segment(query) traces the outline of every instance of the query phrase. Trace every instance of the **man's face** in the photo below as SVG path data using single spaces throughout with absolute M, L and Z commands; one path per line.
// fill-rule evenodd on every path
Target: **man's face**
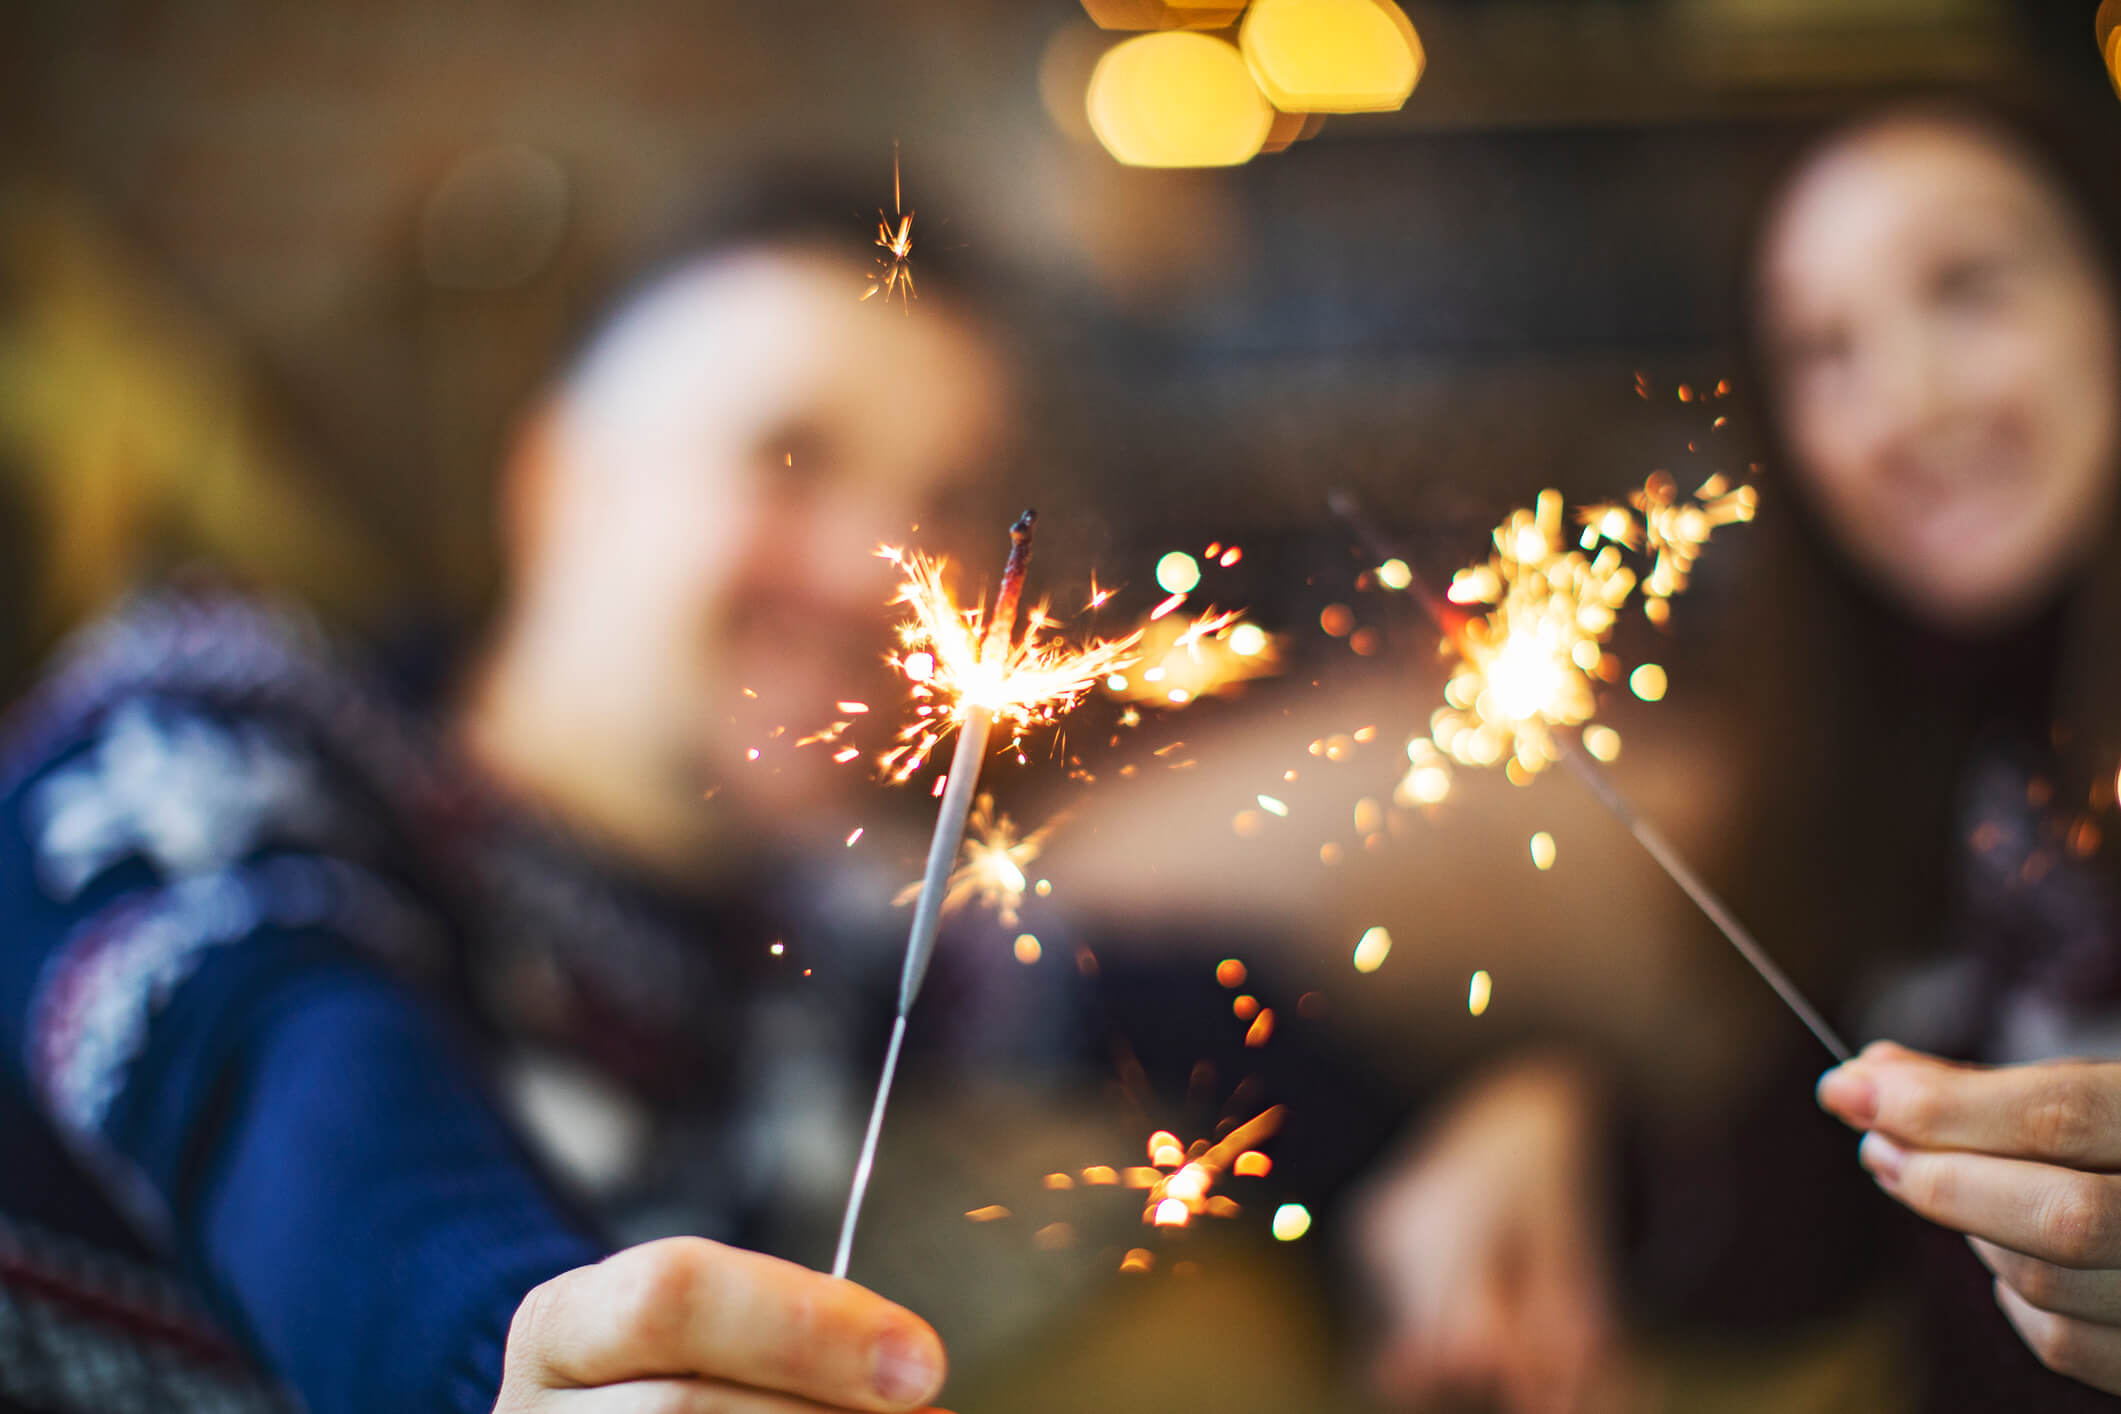
M 917 303 L 909 313 L 860 302 L 861 271 L 818 255 L 764 251 L 720 259 L 675 276 L 612 329 L 565 392 L 552 433 L 550 464 L 537 483 L 520 586 L 547 622 L 559 622 L 581 650 L 582 692 L 623 696 L 586 720 L 633 722 L 662 767 L 740 807 L 786 811 L 862 783 L 866 765 L 832 760 L 842 742 L 795 749 L 795 740 L 846 716 L 835 704 L 852 699 L 873 704 L 872 739 L 896 716 L 902 693 L 885 678 L 881 657 L 891 645 L 893 571 L 873 554 L 880 541 L 948 544 L 952 503 L 981 502 L 1001 444 L 1005 380 L 994 352 L 942 302 Z

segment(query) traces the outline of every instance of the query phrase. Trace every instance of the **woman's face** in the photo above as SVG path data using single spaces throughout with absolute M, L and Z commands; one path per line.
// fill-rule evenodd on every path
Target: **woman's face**
M 1839 547 L 1913 614 L 1954 631 L 1993 631 L 2038 608 L 2104 537 L 2113 505 L 2121 366 L 2109 276 L 2076 218 L 2045 177 L 2002 140 L 1947 120 L 1907 118 L 1873 127 L 1831 146 L 1802 171 L 1776 210 L 1764 248 L 1759 288 L 1769 363 L 1793 467 Z

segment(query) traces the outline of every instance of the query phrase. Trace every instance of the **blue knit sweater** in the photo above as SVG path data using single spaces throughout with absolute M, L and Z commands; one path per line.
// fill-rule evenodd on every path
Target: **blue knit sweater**
M 0 1331 L 18 1355 L 0 1362 L 0 1399 L 58 1408 L 264 1408 L 296 1399 L 315 1414 L 387 1409 L 488 1411 L 496 1394 L 508 1320 L 530 1286 L 603 1253 L 500 1119 L 446 996 L 462 985 L 451 898 L 437 883 L 431 847 L 408 830 L 408 801 L 435 789 L 407 744 L 283 632 L 236 609 L 164 601 L 135 610 L 92 635 L 15 719 L 0 765 Z

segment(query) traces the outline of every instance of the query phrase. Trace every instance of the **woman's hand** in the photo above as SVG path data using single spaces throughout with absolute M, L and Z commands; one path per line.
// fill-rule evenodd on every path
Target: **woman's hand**
M 2121 1133 L 2121 1064 L 2066 1061 L 1992 1068 L 1957 1065 L 1881 1041 L 1821 1078 L 1817 1095 L 1824 1108 L 1865 1134 L 1858 1156 L 1886 1193 L 1932 1221 L 1968 1234 L 1975 1252 L 1995 1275 L 1996 1300 L 2028 1346 L 2050 1368 L 2106 1391 L 2121 1393 Z
M 1608 1407 L 1619 1398 L 1616 1326 L 1600 1212 L 1604 1195 L 1597 1134 L 1605 1115 L 1597 1087 L 1583 1072 L 1559 1060 L 1516 1063 L 1481 1082 L 1444 1114 L 1418 1150 L 1368 1197 L 1357 1232 L 1361 1258 L 1384 1299 L 1388 1326 L 1377 1374 L 1388 1396 L 1426 1407 L 1440 1397 L 1498 1398 L 1511 1414 L 1563 1414 Z
M 858 1286 L 770 1257 L 700 1239 L 679 1237 L 650 1242 L 556 1277 L 531 1291 L 518 1308 L 508 1338 L 497 1414 L 816 1414 L 833 1409 L 896 1414 L 923 1406 L 941 1388 L 946 1364 L 939 1338 L 924 1321 Z

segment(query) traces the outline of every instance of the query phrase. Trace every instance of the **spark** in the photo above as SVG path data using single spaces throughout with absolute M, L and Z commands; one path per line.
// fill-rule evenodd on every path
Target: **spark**
M 1688 497 L 1669 474 L 1660 471 L 1649 478 L 1642 489 L 1629 495 L 1627 507 L 1609 503 L 1584 508 L 1577 515 L 1584 528 L 1583 547 L 1590 550 L 1600 538 L 1652 556 L 1653 565 L 1641 582 L 1645 615 L 1661 623 L 1668 613 L 1667 600 L 1686 589 L 1701 551 L 1717 528 L 1752 520 L 1757 510 L 1757 492 L 1751 485 L 1732 485 L 1722 474 L 1715 475 Z
M 902 580 L 894 603 L 909 608 L 911 617 L 899 628 L 900 647 L 888 660 L 907 678 L 916 707 L 914 717 L 878 762 L 890 781 L 901 784 L 923 768 L 938 745 L 978 707 L 1012 733 L 1011 745 L 1019 747 L 1026 733 L 1058 720 L 1105 678 L 1135 664 L 1140 632 L 1115 640 L 1094 640 L 1079 649 L 1049 634 L 1056 623 L 1043 601 L 1028 611 L 1020 638 L 988 633 L 990 615 L 985 603 L 961 607 L 950 588 L 947 561 L 887 545 L 875 552 L 901 570 Z
M 983 792 L 978 796 L 968 820 L 961 864 L 950 875 L 941 906 L 946 915 L 976 901 L 981 908 L 993 908 L 1004 927 L 1014 927 L 1019 920 L 1019 910 L 1030 884 L 1024 867 L 1039 857 L 1059 818 L 1024 836 L 1006 813 L 995 813 L 993 795 Z M 922 885 L 917 881 L 901 891 L 893 900 L 896 907 L 912 903 L 918 896 Z
M 1431 719 L 1430 741 L 1461 765 L 1489 766 L 1509 761 L 1511 780 L 1522 783 L 1561 757 L 1558 729 L 1585 726 L 1597 710 L 1597 685 L 1619 677 L 1619 662 L 1605 649 L 1620 611 L 1639 590 L 1646 603 L 1668 612 L 1668 600 L 1686 587 L 1700 552 L 1716 528 L 1752 519 L 1757 502 L 1753 489 L 1713 476 L 1691 496 L 1682 495 L 1668 474 L 1657 473 L 1625 504 L 1609 503 L 1585 507 L 1576 518 L 1582 530 L 1573 545 L 1564 540 L 1562 497 L 1554 491 L 1541 492 L 1533 508 L 1516 510 L 1494 530 L 1489 560 L 1456 573 L 1445 596 L 1456 606 L 1488 606 L 1484 614 L 1460 614 L 1448 628 L 1460 664 L 1445 688 L 1446 704 Z M 1627 562 L 1632 554 L 1651 557 L 1648 573 L 1640 574 Z M 1659 668 L 1643 680 L 1661 690 L 1663 673 Z M 1407 792 L 1421 798 L 1410 773 Z
M 1619 737 L 1595 725 L 1582 730 L 1583 751 L 1571 750 L 1553 728 L 1587 723 L 1594 705 L 1590 675 L 1609 682 L 1619 677 L 1618 663 L 1603 650 L 1618 610 L 1635 587 L 1634 575 L 1618 558 L 1624 548 L 1654 553 L 1663 597 L 1648 596 L 1644 608 L 1653 622 L 1663 622 L 1671 594 L 1684 588 L 1696 554 L 1717 526 L 1751 520 L 1757 500 L 1750 486 L 1733 487 L 1718 473 L 1682 503 L 1668 475 L 1659 472 L 1631 503 L 1645 515 L 1641 536 L 1628 509 L 1610 504 L 1587 509 L 1577 548 L 1560 549 L 1560 497 L 1543 492 L 1534 511 L 1517 511 L 1494 532 L 1495 553 L 1487 563 L 1462 570 L 1453 580 L 1447 605 L 1410 577 L 1411 594 L 1461 658 L 1461 669 L 1446 686 L 1447 706 L 1431 717 L 1433 743 L 1461 762 L 1489 766 L 1509 754 L 1506 776 L 1524 785 L 1549 761 L 1563 760 L 1838 1062 L 1852 1054 L 1840 1036 L 1731 910 L 1596 765 L 1618 755 Z M 1544 653 L 1555 695 L 1529 717 L 1509 716 L 1488 677 L 1492 663 L 1520 632 Z M 1386 552 L 1351 495 L 1336 491 L 1331 502 L 1380 556 Z M 1469 1011 L 1478 1016 L 1488 1005 L 1490 981 L 1481 971 L 1469 990 Z M 1642 697 L 1662 696 L 1662 668 L 1635 690 Z M 1470 603 L 1494 606 L 1483 619 L 1451 606 Z M 1401 788 L 1411 794 L 1419 764 Z M 1637 391 L 1647 396 L 1647 382 L 1638 374 Z M 1408 751 L 1418 761 L 1417 740 Z
M 1176 1137 L 1163 1130 L 1153 1137 L 1152 1152 L 1173 1162 L 1176 1172 L 1158 1175 L 1146 1193 L 1143 1222 L 1159 1226 L 1181 1225 L 1193 1216 L 1234 1217 L 1240 1209 L 1233 1202 L 1212 1193 L 1217 1182 L 1282 1127 L 1287 1107 L 1277 1104 L 1235 1128 L 1213 1145 L 1200 1141 L 1187 1150 L 1180 1150 Z M 1262 1154 L 1246 1160 L 1247 1168 L 1266 1158 Z M 1170 1141 L 1157 1147 L 1153 1141 Z
M 887 305 L 893 293 L 898 293 L 906 310 L 910 313 L 910 300 L 916 296 L 911 265 L 913 212 L 905 210 L 903 205 L 898 148 L 894 142 L 894 203 L 892 215 L 886 215 L 880 208 L 876 244 L 882 252 L 876 259 L 881 270 L 869 273 L 869 285 L 860 298 L 865 301 L 881 292 Z

